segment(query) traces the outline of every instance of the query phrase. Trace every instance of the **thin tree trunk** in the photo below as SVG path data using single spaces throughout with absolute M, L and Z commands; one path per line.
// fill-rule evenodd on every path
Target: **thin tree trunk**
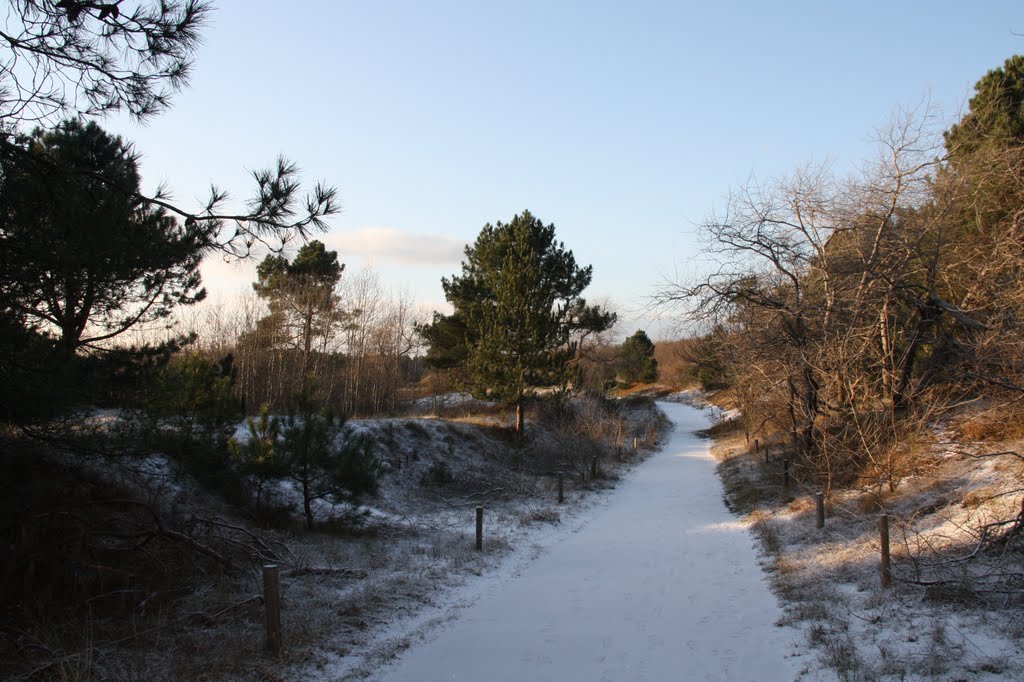
M 790 420 L 791 441 L 795 455 L 798 451 L 798 422 L 796 412 L 796 408 L 797 398 L 795 384 L 790 376 L 787 380 L 787 384 L 789 391 L 788 409 Z
M 801 454 L 806 457 L 810 456 L 814 447 L 814 439 L 815 421 L 820 408 L 819 391 L 819 386 L 812 367 L 806 361 L 803 371 L 804 394 L 803 407 L 804 413 L 803 418 L 802 443 L 801 441 L 802 450 Z
M 302 437 L 302 456 L 303 454 L 302 468 L 303 506 L 308 530 L 313 530 L 313 516 L 311 508 L 311 494 L 310 490 L 311 470 L 310 460 L 311 456 L 311 434 L 313 414 L 312 409 L 304 410 L 303 418 L 304 418 Z
M 313 331 L 312 326 L 313 310 L 310 308 L 305 312 L 303 322 L 303 336 L 302 359 L 301 380 L 304 384 L 311 380 L 309 364 L 312 346 Z
M 893 376 L 894 372 L 893 361 L 893 351 L 890 328 L 889 317 L 889 300 L 887 296 L 879 316 L 879 332 L 881 344 L 882 363 L 882 383 L 883 395 L 891 398 L 893 390 Z
M 929 334 L 942 313 L 942 309 L 929 303 L 918 303 L 919 318 L 910 343 L 900 362 L 898 383 L 893 391 L 892 402 L 894 410 L 904 407 L 909 403 L 908 391 L 913 372 L 913 368 L 927 334 Z
M 302 484 L 303 488 L 303 504 L 306 523 L 307 530 L 313 530 L 313 517 L 311 507 L 311 502 L 309 488 L 309 482 L 308 467 L 304 467 L 303 480 Z

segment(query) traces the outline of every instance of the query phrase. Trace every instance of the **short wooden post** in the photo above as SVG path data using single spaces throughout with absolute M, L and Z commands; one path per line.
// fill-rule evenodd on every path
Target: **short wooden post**
M 598 457 L 594 456 L 592 459 L 591 474 L 591 479 L 596 479 L 598 475 Z
M 476 508 L 476 550 L 482 550 L 483 542 L 483 515 L 484 509 L 481 505 Z
M 265 618 L 267 641 L 267 647 L 276 658 L 281 658 L 283 654 L 283 644 L 280 609 L 281 605 L 280 594 L 279 567 L 274 564 L 265 564 L 263 568 Z
M 634 436 L 633 439 L 633 450 L 638 449 L 638 444 L 639 440 L 638 437 Z
M 881 584 L 883 588 L 888 588 L 891 584 L 891 568 L 890 549 L 889 526 L 889 518 L 887 514 L 882 514 L 879 520 L 879 527 L 881 546 Z
M 816 510 L 816 527 L 820 529 L 824 528 L 825 522 L 825 510 L 823 496 L 823 492 L 815 492 Z
M 761 451 L 760 443 L 760 439 L 755 439 L 754 442 L 755 455 L 759 455 Z M 765 449 L 765 461 L 767 465 L 769 462 L 769 454 L 767 446 Z
M 783 459 L 783 468 L 784 488 L 788 489 L 790 485 L 789 465 L 789 461 L 788 457 Z
M 563 505 L 564 501 L 564 476 L 562 472 L 558 472 L 558 503 Z

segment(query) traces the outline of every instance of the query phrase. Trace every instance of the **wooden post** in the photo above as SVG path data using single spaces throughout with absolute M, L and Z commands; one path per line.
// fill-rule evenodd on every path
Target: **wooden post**
M 633 441 L 633 448 L 634 450 L 638 449 L 638 437 L 634 436 Z
M 483 515 L 484 509 L 481 505 L 476 508 L 476 550 L 482 550 L 483 542 Z
M 825 522 L 825 510 L 823 496 L 823 492 L 815 492 L 816 510 L 816 527 L 820 529 L 824 528 Z
M 788 457 L 783 459 L 784 488 L 788 489 L 790 485 L 789 465 L 789 461 Z
M 281 603 L 280 596 L 279 567 L 274 564 L 265 564 L 263 568 L 265 618 L 267 641 L 267 647 L 276 658 L 281 658 L 283 654 L 283 643 L 280 612 Z
M 598 475 L 598 457 L 594 456 L 592 459 L 591 474 L 591 479 L 596 479 Z
M 879 520 L 879 527 L 881 546 L 881 584 L 883 588 L 888 588 L 891 584 L 891 566 L 890 551 L 889 528 L 889 518 L 887 514 L 882 514 Z
M 759 455 L 761 451 L 760 440 L 755 438 L 754 442 L 755 448 L 755 454 Z M 764 449 L 764 453 L 765 461 L 766 465 L 770 464 L 769 451 L 769 447 L 766 445 Z
M 562 472 L 558 472 L 558 503 L 563 505 L 564 501 L 564 476 Z

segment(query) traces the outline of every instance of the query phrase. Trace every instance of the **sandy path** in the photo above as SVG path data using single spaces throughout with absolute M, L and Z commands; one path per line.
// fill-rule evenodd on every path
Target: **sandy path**
M 377 678 L 389 682 L 484 681 L 611 681 L 760 680 L 773 682 L 795 679 L 800 663 L 791 657 L 793 632 L 773 625 L 782 613 L 766 584 L 749 535 L 726 509 L 707 443 L 691 434 L 707 424 L 700 411 L 682 404 L 662 403 L 661 407 L 677 426 L 668 445 L 629 476 L 614 493 L 609 505 L 578 531 L 544 553 L 517 576 L 480 598 L 434 639 L 411 649 Z

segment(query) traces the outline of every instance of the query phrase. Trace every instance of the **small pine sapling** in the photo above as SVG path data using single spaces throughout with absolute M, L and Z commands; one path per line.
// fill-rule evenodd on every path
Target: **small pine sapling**
M 249 478 L 253 486 L 255 509 L 260 511 L 263 501 L 263 494 L 269 481 L 278 479 L 285 475 L 286 471 L 284 458 L 281 452 L 280 438 L 281 434 L 281 420 L 277 417 L 269 414 L 269 404 L 263 404 L 258 417 L 250 417 L 245 421 L 249 436 L 245 441 L 232 437 L 229 442 L 229 449 L 241 472 Z
M 373 453 L 374 442 L 366 435 L 354 433 L 343 418 L 335 415 L 326 409 L 319 409 L 310 397 L 311 390 L 307 389 L 294 399 L 293 409 L 286 418 L 283 427 L 283 451 L 285 458 L 286 476 L 297 484 L 302 492 L 304 513 L 307 529 L 313 529 L 314 521 L 312 505 L 314 501 L 324 499 L 337 503 L 356 503 L 361 496 L 377 492 L 378 479 L 384 472 L 384 466 Z

